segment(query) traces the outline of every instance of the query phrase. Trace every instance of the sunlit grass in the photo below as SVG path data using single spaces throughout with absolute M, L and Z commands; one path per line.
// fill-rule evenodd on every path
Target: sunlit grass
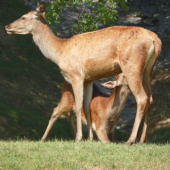
M 80 169 L 130 169 L 170 169 L 170 144 L 162 145 L 151 144 L 143 145 L 138 145 L 128 146 L 125 144 L 104 144 L 100 142 L 89 142 L 85 141 L 78 143 L 73 142 L 75 141 L 51 141 L 43 143 L 41 142 L 19 141 L 11 141 L 7 142 L 3 141 L 0 141 L 0 148 L 1 152 L 0 157 L 0 169 L 18 169 L 16 170 L 23 169 Z

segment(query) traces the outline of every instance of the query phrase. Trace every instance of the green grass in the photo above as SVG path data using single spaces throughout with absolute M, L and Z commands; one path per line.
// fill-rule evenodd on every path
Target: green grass
M 4 0 L 0 2 L 0 55 L 0 139 L 5 140 L 21 138 L 25 138 L 29 140 L 39 140 L 42 136 L 48 123 L 48 121 L 52 113 L 54 107 L 56 107 L 60 99 L 62 86 L 64 80 L 62 75 L 60 73 L 58 66 L 45 58 L 33 41 L 31 35 L 9 35 L 2 30 L 6 25 L 12 22 L 31 10 L 29 7 L 24 5 L 22 0 L 12 0 L 8 1 Z M 157 103 L 153 105 L 152 113 L 154 111 L 154 115 L 161 115 L 169 117 L 169 101 L 170 97 L 169 93 L 169 82 L 165 83 L 161 82 L 156 82 L 157 86 L 156 86 L 154 99 Z M 61 139 L 68 140 L 73 139 L 70 124 L 66 118 L 60 118 L 55 124 L 48 138 L 52 140 L 56 138 L 60 140 Z M 170 140 L 169 128 L 165 128 L 149 136 L 149 142 L 165 143 Z M 119 141 L 126 141 L 130 137 L 118 130 L 115 133 L 115 138 Z M 87 137 L 87 133 L 85 130 L 85 138 Z M 160 91 L 160 89 L 164 90 L 166 87 L 166 91 Z M 157 120 L 160 120 L 159 116 Z
M 76 143 L 72 141 L 54 141 L 42 143 L 41 142 L 19 141 L 10 141 L 8 142 L 0 141 L 0 148 L 1 152 L 0 157 L 0 169 L 5 170 L 11 170 L 16 169 L 18 170 L 23 169 L 27 170 L 36 169 L 73 169 L 90 170 L 88 169 L 100 170 L 123 169 L 141 169 L 155 169 L 170 169 L 170 144 L 162 145 L 151 144 L 147 145 L 136 145 L 128 146 L 124 144 L 104 144 L 100 142 L 88 142 L 84 141 L 80 143 Z

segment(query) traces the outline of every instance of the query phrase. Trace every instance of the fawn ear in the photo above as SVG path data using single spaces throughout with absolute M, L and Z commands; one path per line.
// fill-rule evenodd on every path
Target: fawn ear
M 41 5 L 37 0 L 37 5 L 35 13 L 36 16 L 42 15 L 42 14 L 45 10 L 45 3 L 41 3 Z
M 117 87 L 117 81 L 107 81 L 109 82 L 101 83 L 101 85 L 109 89 L 113 89 L 116 85 Z

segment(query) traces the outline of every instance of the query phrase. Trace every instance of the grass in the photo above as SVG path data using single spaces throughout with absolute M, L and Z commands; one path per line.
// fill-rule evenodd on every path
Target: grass
M 41 142 L 26 141 L 10 141 L 8 142 L 0 141 L 0 148 L 1 152 L 0 157 L 0 169 L 5 170 L 12 169 L 16 169 L 18 170 L 23 169 L 27 170 L 36 169 L 74 169 L 79 169 L 83 170 L 88 169 L 100 170 L 123 169 L 161 169 L 170 169 L 170 144 L 162 145 L 151 144 L 145 145 L 136 145 L 128 146 L 124 144 L 104 144 L 100 142 L 90 142 L 84 141 L 80 143 L 76 143 L 73 141 L 51 141 L 43 143 Z

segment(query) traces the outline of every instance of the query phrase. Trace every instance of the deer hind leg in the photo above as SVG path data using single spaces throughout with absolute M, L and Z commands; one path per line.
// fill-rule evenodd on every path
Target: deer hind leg
M 152 95 L 151 92 L 151 83 L 153 71 L 153 68 L 155 64 L 156 60 L 155 61 L 155 56 L 152 56 L 149 60 L 144 71 L 143 76 L 143 82 L 144 88 L 146 92 L 148 97 L 149 97 L 149 99 L 146 106 L 145 113 L 145 119 L 144 123 L 143 130 L 141 137 L 140 142 L 141 143 L 147 142 L 147 132 L 148 124 L 150 113 L 151 108 L 153 101 Z
M 88 131 L 89 135 L 88 136 L 91 141 L 93 140 L 93 135 L 92 126 L 91 119 L 90 104 L 92 99 L 93 89 L 93 82 L 85 82 L 84 85 L 84 101 L 83 106 L 85 114 L 87 121 Z
M 132 92 L 133 93 L 137 103 L 137 111 L 134 124 L 133 127 L 132 132 L 128 141 L 127 140 L 127 144 L 131 145 L 132 144 L 136 142 L 138 130 L 142 119 L 144 114 L 145 109 L 148 99 L 148 98 L 143 87 L 141 77 L 137 78 L 135 78 L 136 80 L 133 79 L 133 81 L 129 82 L 129 85 Z
M 134 44 L 133 48 L 128 50 L 123 51 L 120 53 L 123 58 L 120 58 L 120 64 L 122 71 L 124 74 L 128 82 L 130 88 L 136 100 L 137 104 L 137 111 L 134 124 L 133 127 L 132 132 L 128 141 L 127 140 L 127 144 L 131 145 L 132 144 L 135 142 L 136 142 L 138 130 L 142 119 L 145 112 L 145 109 L 148 102 L 149 99 L 150 101 L 150 95 L 149 97 L 146 91 L 145 91 L 142 79 L 143 73 L 144 72 L 147 65 L 147 60 L 151 58 L 154 52 L 154 44 L 152 44 L 150 45 L 141 41 L 141 43 L 139 44 Z
M 131 67 L 131 63 L 127 63 L 126 65 L 121 67 L 124 74 L 128 82 L 130 88 L 136 100 L 137 104 L 137 111 L 134 124 L 133 127 L 132 132 L 128 141 L 127 140 L 127 144 L 131 145 L 132 144 L 136 142 L 138 130 L 142 119 L 144 114 L 145 109 L 148 99 L 147 95 L 144 89 L 142 82 L 142 68 L 145 66 L 141 65 L 137 65 L 138 63 L 140 64 L 140 62 L 136 62 L 134 66 L 135 67 Z
M 96 133 L 99 139 L 100 140 L 104 143 L 111 143 L 111 142 L 108 137 L 107 134 L 106 130 L 104 129 L 106 128 L 98 128 L 100 129 L 96 129 Z

